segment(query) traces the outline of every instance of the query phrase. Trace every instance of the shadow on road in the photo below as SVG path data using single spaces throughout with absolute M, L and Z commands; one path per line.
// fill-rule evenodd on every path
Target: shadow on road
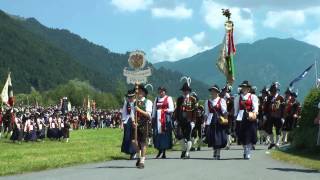
M 274 170 L 286 172 L 294 172 L 309 173 L 319 173 L 320 175 L 320 172 L 317 170 L 305 169 L 289 168 L 266 168 L 269 170 Z
M 102 169 L 124 169 L 135 168 L 137 167 L 131 166 L 99 166 L 101 167 L 97 167 L 95 168 Z

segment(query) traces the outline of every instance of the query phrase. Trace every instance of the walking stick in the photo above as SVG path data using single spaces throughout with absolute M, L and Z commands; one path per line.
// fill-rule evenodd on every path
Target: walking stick
M 135 121 L 134 136 L 134 143 L 137 149 L 138 149 L 137 133 L 138 121 L 138 113 L 135 109 L 135 116 L 134 123 Z M 139 84 L 137 83 L 135 83 L 135 97 L 136 101 L 135 104 L 135 108 L 138 104 L 138 88 Z

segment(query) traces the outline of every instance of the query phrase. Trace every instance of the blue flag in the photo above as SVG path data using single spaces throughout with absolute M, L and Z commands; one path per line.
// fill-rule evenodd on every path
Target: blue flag
M 299 81 L 305 77 L 308 73 L 310 69 L 315 65 L 313 64 L 309 66 L 305 71 L 292 81 L 291 81 L 289 86 L 292 87 L 294 83 L 298 82 Z

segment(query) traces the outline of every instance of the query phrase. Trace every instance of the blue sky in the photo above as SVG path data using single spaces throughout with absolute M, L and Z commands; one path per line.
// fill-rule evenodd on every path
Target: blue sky
M 175 61 L 195 54 L 213 47 L 222 41 L 224 30 L 223 24 L 225 20 L 221 13 L 221 8 L 230 8 L 233 14 L 232 18 L 235 24 L 235 34 L 236 42 L 250 42 L 268 37 L 286 38 L 291 37 L 307 42 L 320 47 L 320 0 L 311 0 L 307 1 L 297 0 L 178 0 L 0 0 L 0 9 L 8 13 L 25 17 L 34 17 L 43 24 L 49 27 L 69 30 L 92 42 L 106 47 L 113 51 L 122 53 L 138 49 L 144 50 L 147 54 L 150 61 L 155 62 L 166 60 Z

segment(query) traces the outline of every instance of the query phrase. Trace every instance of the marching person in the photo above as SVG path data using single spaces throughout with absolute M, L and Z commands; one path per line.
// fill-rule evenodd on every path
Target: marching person
M 23 128 L 22 119 L 22 115 L 19 114 L 21 113 L 17 113 L 17 115 L 14 119 L 13 130 L 13 132 L 10 138 L 13 142 L 14 142 L 18 141 L 20 144 L 23 138 Z
M 282 139 L 283 144 L 286 144 L 288 141 L 288 133 L 289 133 L 296 127 L 297 121 L 299 117 L 300 111 L 300 103 L 296 100 L 297 96 L 297 92 L 293 92 L 288 88 L 286 92 L 285 93 L 285 101 L 284 118 L 285 120 L 282 128 L 283 136 L 283 141 Z
M 257 96 L 253 94 L 249 93 L 251 92 L 251 87 L 252 87 L 248 81 L 243 81 L 241 85 L 239 86 L 241 89 L 241 94 L 235 98 L 234 105 L 234 115 L 236 116 L 236 120 L 241 123 L 240 124 L 239 135 L 240 144 L 242 144 L 244 148 L 244 152 L 243 157 L 248 160 L 251 158 L 251 151 L 253 147 L 254 143 L 255 145 L 257 141 L 257 118 L 259 107 L 259 101 Z
M 259 100 L 259 112 L 257 118 L 258 116 L 258 123 L 259 141 L 261 145 L 263 143 L 268 144 L 270 140 L 269 139 L 268 135 L 266 132 L 266 122 L 267 120 L 265 112 L 265 106 L 267 99 L 269 93 L 267 88 L 265 87 L 259 92 L 261 93 L 258 98 Z
M 133 137 L 132 130 L 132 125 L 134 116 L 134 109 L 135 97 L 134 99 L 135 94 L 135 90 L 129 90 L 127 93 L 125 102 L 124 103 L 122 110 L 122 121 L 124 129 L 123 139 L 121 148 L 121 152 L 125 153 L 130 155 L 130 160 L 132 160 L 134 159 L 136 154 L 136 150 L 132 143 L 132 135 Z
M 192 142 L 193 146 L 191 149 L 191 151 L 195 151 L 195 150 L 199 151 L 201 150 L 201 146 L 203 142 L 204 128 L 204 107 L 198 103 L 199 100 L 197 95 L 194 93 L 192 93 L 192 95 L 196 100 L 195 115 L 195 127 L 192 132 Z
M 137 92 L 138 96 L 135 105 L 134 113 L 136 113 L 135 118 L 136 118 L 133 122 L 133 130 L 134 136 L 132 136 L 133 143 L 134 143 L 136 147 L 136 151 L 139 155 L 139 157 L 136 164 L 137 168 L 142 169 L 145 167 L 145 157 L 147 149 L 148 128 L 148 124 L 151 119 L 152 110 L 153 106 L 152 107 L 152 102 L 148 99 L 146 97 L 148 94 L 148 90 L 143 86 L 145 85 L 140 84 L 137 89 L 138 93 Z
M 64 119 L 62 125 L 63 123 L 62 130 L 62 134 L 64 140 L 66 140 L 64 141 L 68 143 L 69 142 L 70 134 L 71 123 L 70 125 L 71 117 L 72 116 L 68 113 L 67 113 Z
M 221 153 L 221 149 L 226 147 L 227 143 L 227 131 L 228 127 L 227 106 L 225 99 L 219 97 L 220 92 L 221 93 L 220 89 L 217 85 L 213 85 L 212 87 L 208 89 L 211 94 L 211 98 L 205 102 L 205 110 L 206 124 L 210 126 L 209 127 L 207 136 L 208 142 L 208 146 L 213 148 L 214 151 L 213 158 L 217 160 L 220 160 Z
M 196 99 L 192 96 L 190 94 L 192 91 L 188 82 L 185 82 L 180 90 L 183 92 L 183 95 L 178 98 L 177 101 L 177 106 L 175 110 L 175 119 L 177 122 L 180 134 L 177 138 L 181 141 L 180 142 L 182 149 L 181 158 L 184 159 L 189 159 L 190 157 L 190 150 L 192 146 L 191 136 L 193 128 L 195 127 L 195 113 Z
M 40 141 L 44 141 L 45 135 L 45 127 L 46 127 L 45 123 L 44 118 L 40 116 L 40 113 L 37 113 L 36 117 L 37 133 L 37 137 Z
M 268 149 L 272 149 L 274 147 L 279 147 L 280 143 L 281 129 L 284 122 L 285 121 L 283 117 L 284 113 L 284 109 L 285 101 L 284 99 L 279 93 L 280 90 L 278 82 L 274 82 L 269 89 L 270 93 L 270 94 L 267 99 L 266 105 L 267 123 L 267 129 L 266 131 L 270 137 L 271 143 L 268 148 Z M 276 142 L 273 133 L 273 127 L 275 127 L 276 131 Z
M 172 141 L 172 114 L 174 110 L 174 104 L 171 96 L 166 95 L 167 90 L 163 87 L 159 87 L 158 90 L 159 96 L 155 99 L 154 103 L 152 116 L 153 120 L 154 145 L 154 147 L 159 151 L 157 156 L 156 157 L 157 160 L 161 155 L 162 160 L 166 158 L 166 150 L 171 149 L 173 144 Z
M 228 139 L 227 137 L 228 142 L 226 148 L 228 150 L 229 150 L 232 144 L 233 140 L 234 139 L 236 138 L 235 131 L 235 126 L 234 111 L 234 98 L 231 94 L 232 87 L 228 85 L 227 85 L 221 90 L 220 97 L 223 98 L 226 102 L 227 106 L 228 118 L 228 127 L 227 131 Z

